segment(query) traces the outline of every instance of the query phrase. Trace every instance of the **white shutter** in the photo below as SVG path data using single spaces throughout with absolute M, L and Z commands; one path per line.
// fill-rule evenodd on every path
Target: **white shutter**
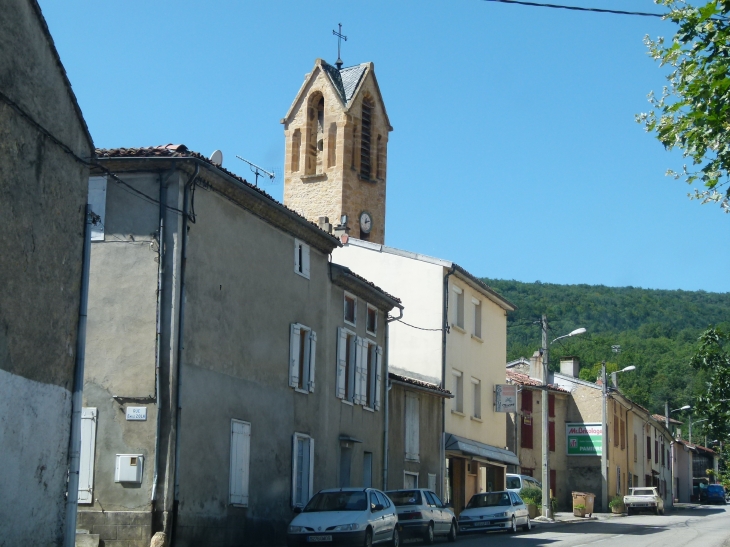
M 364 404 L 366 391 L 365 384 L 367 377 L 362 367 L 367 366 L 367 355 L 365 354 L 366 346 L 362 337 L 356 337 L 356 352 L 355 375 L 354 404 Z
M 82 408 L 81 426 L 80 464 L 79 471 L 78 494 L 78 503 L 93 503 L 93 489 L 95 444 L 97 413 L 97 408 Z
M 382 359 L 383 351 L 382 347 L 378 346 L 376 352 L 376 373 L 375 382 L 374 405 L 375 411 L 380 410 L 381 402 L 381 395 L 382 373 Z
M 343 328 L 338 328 L 337 366 L 336 397 L 344 400 L 346 389 L 346 384 L 347 380 L 346 375 L 347 335 Z
M 106 176 L 100 176 L 98 177 L 90 177 L 89 182 L 87 202 L 91 207 L 92 212 L 100 217 L 100 221 L 96 224 L 92 224 L 91 233 L 91 241 L 104 241 L 104 229 L 107 185 L 107 180 Z
M 405 414 L 406 422 L 405 426 L 406 431 L 405 448 L 407 460 L 419 461 L 419 400 L 418 396 L 410 392 L 406 392 L 406 410 Z
M 301 329 L 299 324 L 293 323 L 290 327 L 290 351 L 289 374 L 289 386 L 295 388 L 299 386 L 299 368 L 300 346 L 300 337 Z
M 314 393 L 315 385 L 315 367 L 316 345 L 316 341 L 317 339 L 315 331 L 310 331 L 309 371 L 309 391 Z
M 314 439 L 309 437 L 309 458 L 308 481 L 308 496 L 306 502 L 308 503 L 313 494 L 313 477 L 314 455 Z
M 301 243 L 299 240 L 295 239 L 294 252 L 295 253 L 294 260 L 294 270 L 296 273 L 300 273 L 300 253 L 299 255 Z
M 310 248 L 307 244 L 302 244 L 302 274 L 309 279 L 310 275 Z
M 251 424 L 236 420 L 231 420 L 231 444 L 230 467 L 230 504 L 237 505 L 248 505 L 249 497 L 249 473 Z

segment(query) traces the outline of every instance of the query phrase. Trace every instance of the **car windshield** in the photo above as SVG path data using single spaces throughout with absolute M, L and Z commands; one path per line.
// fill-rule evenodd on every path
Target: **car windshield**
M 402 491 L 395 491 L 387 492 L 387 494 L 396 506 L 415 505 L 422 505 L 422 499 L 421 492 L 417 490 L 406 490 Z
M 362 491 L 340 491 L 338 492 L 321 492 L 315 495 L 304 508 L 303 512 L 347 511 L 365 511 L 368 507 L 367 502 L 366 493 Z
M 512 506 L 508 494 L 505 492 L 493 492 L 490 493 L 474 495 L 468 503 L 467 508 L 477 508 L 499 506 Z
M 520 489 L 521 487 L 520 481 L 519 477 L 510 477 L 508 476 L 506 480 L 508 490 L 509 489 Z
M 641 496 L 648 495 L 654 495 L 654 494 L 653 490 L 649 489 L 633 489 L 632 494 L 633 495 Z

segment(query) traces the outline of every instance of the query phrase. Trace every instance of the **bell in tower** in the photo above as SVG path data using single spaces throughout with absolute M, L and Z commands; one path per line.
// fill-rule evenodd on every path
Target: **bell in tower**
M 384 244 L 388 134 L 392 131 L 375 76 L 373 62 L 340 68 L 317 58 L 312 72 L 306 75 L 305 80 L 288 112 L 281 122 L 284 126 L 286 143 L 285 158 L 284 204 L 314 222 L 325 216 L 335 223 L 346 217 L 349 236 Z

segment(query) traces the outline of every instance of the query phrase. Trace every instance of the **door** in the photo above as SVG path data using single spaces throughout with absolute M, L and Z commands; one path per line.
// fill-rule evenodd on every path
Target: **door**
M 384 508 L 382 512 L 383 530 L 383 539 L 390 540 L 397 523 L 397 516 L 395 508 L 386 495 L 381 492 L 377 491 L 376 492 L 377 497 Z

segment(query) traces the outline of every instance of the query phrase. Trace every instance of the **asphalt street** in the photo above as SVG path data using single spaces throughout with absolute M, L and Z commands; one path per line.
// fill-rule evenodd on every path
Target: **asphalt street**
M 615 547 L 642 546 L 669 547 L 691 546 L 696 547 L 730 547 L 730 506 L 702 506 L 692 509 L 681 509 L 670 512 L 663 516 L 639 515 L 628 517 L 616 517 L 603 520 L 576 523 L 536 524 L 530 532 L 521 531 L 514 535 L 498 532 L 459 535 L 457 545 L 465 547 L 508 545 L 512 547 L 537 547 L 541 546 L 562 547 Z M 437 543 L 446 543 L 442 539 Z

